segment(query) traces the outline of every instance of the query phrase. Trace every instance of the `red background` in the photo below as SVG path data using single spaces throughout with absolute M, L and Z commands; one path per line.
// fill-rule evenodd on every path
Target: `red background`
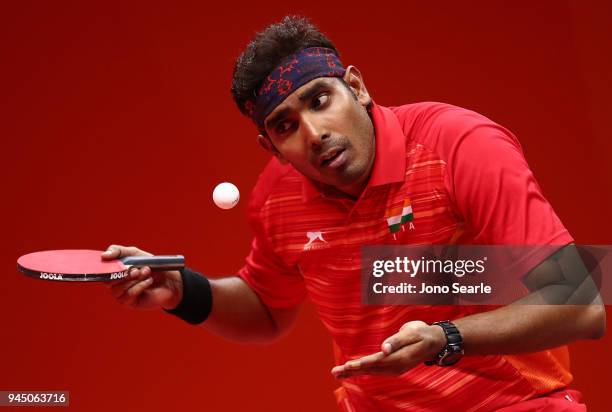
M 610 141 L 612 5 L 573 1 L 452 3 L 430 2 L 372 3 L 311 1 L 308 6 L 291 6 L 285 1 L 230 3 L 214 8 L 205 2 L 173 3 L 19 1 L 0 12 L 3 162 L 2 247 L 0 390 L 70 390 L 72 411 L 159 410 L 335 410 L 331 392 L 337 385 L 328 372 L 333 365 L 329 339 L 312 308 L 307 304 L 292 335 L 271 347 L 251 347 L 227 343 L 160 312 L 137 312 L 116 304 L 102 285 L 64 284 L 32 280 L 15 273 L 15 258 L 30 251 L 63 248 L 103 248 L 112 243 L 135 245 L 154 253 L 184 253 L 190 266 L 209 274 L 231 274 L 241 266 L 251 238 L 245 215 L 246 199 L 267 157 L 256 145 L 253 126 L 235 110 L 229 91 L 233 61 L 255 31 L 289 13 L 307 14 L 336 42 L 345 63 L 358 66 L 375 101 L 386 106 L 426 100 L 442 101 L 477 110 L 512 130 L 520 138 L 528 160 L 549 201 L 579 244 L 611 243 Z M 575 387 L 584 393 L 591 411 L 606 411 L 611 337 L 571 345 Z M 243 201 L 232 211 L 221 211 L 212 204 L 211 191 L 219 181 L 233 181 L 242 191 Z

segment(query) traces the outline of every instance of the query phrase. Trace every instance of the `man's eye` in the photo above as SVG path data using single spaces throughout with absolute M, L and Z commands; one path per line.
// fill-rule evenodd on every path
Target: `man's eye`
M 280 134 L 287 132 L 291 127 L 291 122 L 289 121 L 282 121 L 278 123 L 275 128 L 277 133 Z
M 313 100 L 312 107 L 316 109 L 326 104 L 329 99 L 329 95 L 325 93 L 318 96 L 314 99 Z

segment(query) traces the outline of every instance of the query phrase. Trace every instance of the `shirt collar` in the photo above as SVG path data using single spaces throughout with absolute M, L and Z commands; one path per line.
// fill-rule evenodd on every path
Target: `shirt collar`
M 377 105 L 373 102 L 371 110 L 375 133 L 375 156 L 373 168 L 367 185 L 365 190 L 371 187 L 404 181 L 405 177 L 406 159 L 406 138 L 395 114 L 389 109 L 385 107 Z M 325 185 L 315 182 L 302 175 L 302 188 L 303 198 L 305 202 L 321 195 L 325 189 Z

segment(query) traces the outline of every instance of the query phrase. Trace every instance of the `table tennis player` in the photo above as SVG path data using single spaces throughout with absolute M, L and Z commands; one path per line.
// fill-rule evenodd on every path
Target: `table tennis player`
M 257 34 L 236 61 L 231 90 L 237 106 L 256 126 L 260 146 L 273 155 L 257 181 L 248 208 L 255 235 L 245 265 L 235 276 L 211 279 L 190 269 L 152 274 L 149 268 L 133 270 L 128 278 L 111 284 L 111 294 L 121 303 L 138 308 L 161 308 L 210 332 L 241 342 L 272 342 L 287 333 L 303 300 L 310 298 L 333 339 L 336 363 L 331 372 L 341 383 L 335 394 L 340 408 L 347 411 L 586 411 L 579 392 L 572 389 L 567 344 L 576 340 L 600 338 L 605 332 L 605 312 L 602 305 L 539 305 L 475 306 L 365 305 L 361 303 L 360 247 L 375 244 L 437 244 L 556 245 L 568 265 L 580 263 L 578 255 L 570 250 L 573 240 L 536 183 L 514 134 L 476 112 L 434 101 L 387 108 L 374 102 L 357 67 L 343 64 L 333 43 L 305 18 L 288 16 Z M 398 231 L 391 230 L 389 212 L 410 206 L 411 220 Z M 112 245 L 102 256 L 107 259 L 147 253 L 136 248 Z M 531 273 L 556 271 L 560 260 L 539 255 Z

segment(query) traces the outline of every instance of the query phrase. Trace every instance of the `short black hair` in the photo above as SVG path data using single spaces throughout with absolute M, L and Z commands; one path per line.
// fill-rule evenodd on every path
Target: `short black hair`
M 243 114 L 248 115 L 246 107 L 247 101 L 255 99 L 256 93 L 269 73 L 278 66 L 283 59 L 290 55 L 298 52 L 303 49 L 313 47 L 323 47 L 331 49 L 339 56 L 337 49 L 331 41 L 315 26 L 307 18 L 300 16 L 285 16 L 280 22 L 272 24 L 257 34 L 249 43 L 244 51 L 237 59 L 234 67 L 231 90 L 234 101 Z

